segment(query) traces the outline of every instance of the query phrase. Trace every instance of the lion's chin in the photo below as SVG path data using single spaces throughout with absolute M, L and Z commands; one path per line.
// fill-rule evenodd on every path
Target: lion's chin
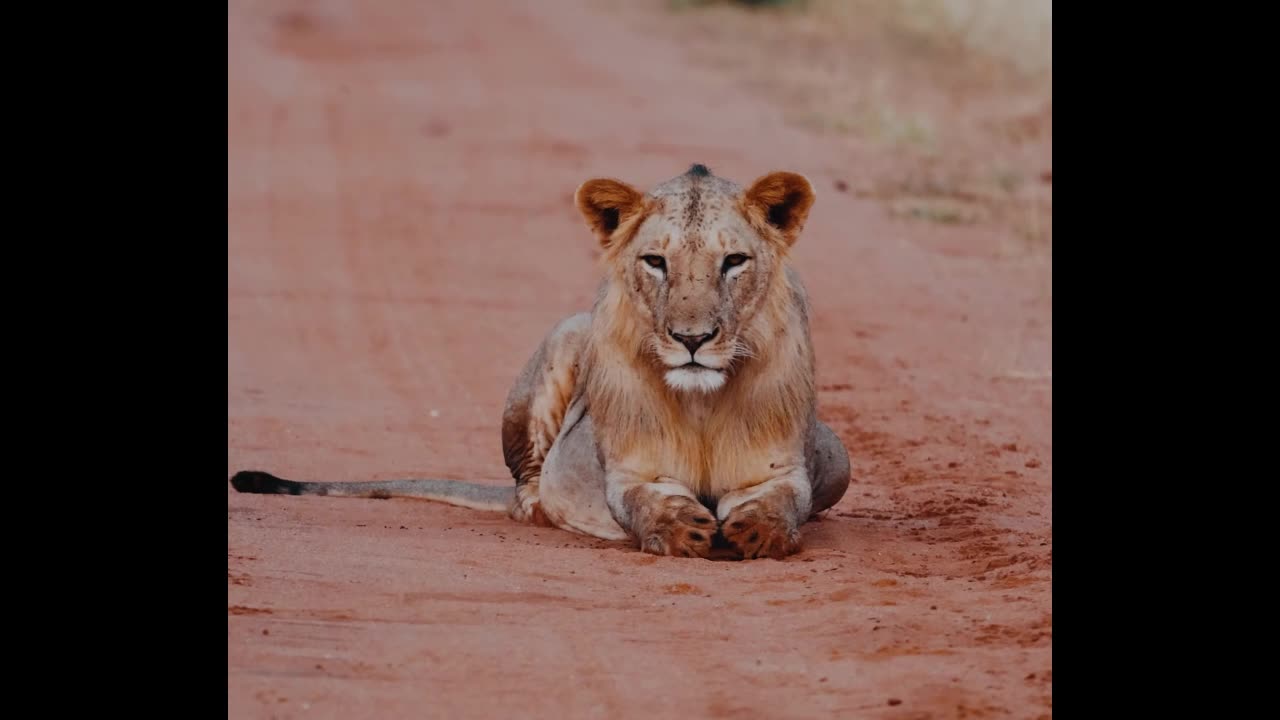
M 680 392 L 695 392 L 710 393 L 719 389 L 725 384 L 726 376 L 722 371 L 692 364 L 667 370 L 664 376 L 665 381 L 670 389 Z

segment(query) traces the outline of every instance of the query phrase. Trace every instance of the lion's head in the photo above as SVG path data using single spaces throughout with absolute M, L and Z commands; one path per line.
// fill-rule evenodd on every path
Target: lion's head
M 798 238 L 814 200 L 813 188 L 802 175 L 779 171 L 761 177 L 746 189 L 712 174 L 704 165 L 693 165 L 687 172 L 644 193 L 616 179 L 593 179 L 578 187 L 575 204 L 604 248 L 613 287 L 619 291 L 617 300 L 633 311 L 624 341 L 636 343 L 634 351 L 652 362 L 670 388 L 679 392 L 720 390 L 744 359 L 760 356 L 776 338 L 775 325 L 782 317 L 767 318 L 770 301 L 787 302 L 792 299 L 783 274 L 785 255 Z

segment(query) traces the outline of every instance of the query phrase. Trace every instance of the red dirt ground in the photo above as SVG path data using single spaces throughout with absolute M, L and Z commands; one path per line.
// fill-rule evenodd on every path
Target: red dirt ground
M 1049 300 L 1041 271 L 993 259 L 999 238 L 980 227 L 954 229 L 952 245 L 923 240 L 928 229 L 892 221 L 875 201 L 839 191 L 826 140 L 786 124 L 779 113 L 704 69 L 685 67 L 677 53 L 610 16 L 563 3 L 380 2 L 232 3 L 229 15 L 229 473 L 250 467 L 317 481 L 427 476 L 510 484 L 500 453 L 499 420 L 508 385 L 556 319 L 589 306 L 598 279 L 593 241 L 572 208 L 571 193 L 586 178 L 608 174 L 647 187 L 699 162 L 743 183 L 773 168 L 809 174 L 820 194 L 795 256 L 813 298 L 821 413 L 852 450 L 854 479 L 847 496 L 822 521 L 806 526 L 805 551 L 787 560 L 734 563 L 662 558 L 560 531 L 519 525 L 502 516 L 424 502 L 239 495 L 228 488 L 229 717 L 680 717 L 1037 718 L 1051 715 L 1051 396 Z

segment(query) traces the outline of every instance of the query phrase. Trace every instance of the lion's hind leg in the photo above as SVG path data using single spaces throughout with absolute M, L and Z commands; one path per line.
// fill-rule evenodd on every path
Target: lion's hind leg
M 540 480 L 534 479 L 516 487 L 515 498 L 509 514 L 511 518 L 517 521 L 545 527 L 552 525 L 541 508 L 541 501 Z
M 567 530 L 607 540 L 627 540 L 628 535 L 615 519 L 607 503 L 605 488 L 605 471 L 600 462 L 591 417 L 576 407 L 570 412 L 565 431 L 555 442 L 545 460 L 540 483 L 541 509 L 551 524 Z
M 567 410 L 577 388 L 581 359 L 590 322 L 589 314 L 578 314 L 563 320 L 552 329 L 523 368 L 508 396 L 502 422 L 502 443 L 505 462 L 515 480 L 516 491 L 509 515 L 517 521 L 545 525 L 550 523 L 541 507 L 541 480 L 545 461 L 562 428 Z
M 809 478 L 812 489 L 812 504 L 811 513 L 815 515 L 832 507 L 842 499 L 851 481 L 851 466 L 848 451 L 839 438 L 825 423 L 818 422 L 813 426 L 807 461 Z

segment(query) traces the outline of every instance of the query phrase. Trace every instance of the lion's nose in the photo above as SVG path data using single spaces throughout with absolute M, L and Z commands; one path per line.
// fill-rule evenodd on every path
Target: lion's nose
M 719 330 L 717 326 L 711 332 L 697 335 L 685 335 L 669 330 L 670 335 L 688 349 L 691 354 L 695 354 L 700 347 L 714 338 L 718 333 Z

